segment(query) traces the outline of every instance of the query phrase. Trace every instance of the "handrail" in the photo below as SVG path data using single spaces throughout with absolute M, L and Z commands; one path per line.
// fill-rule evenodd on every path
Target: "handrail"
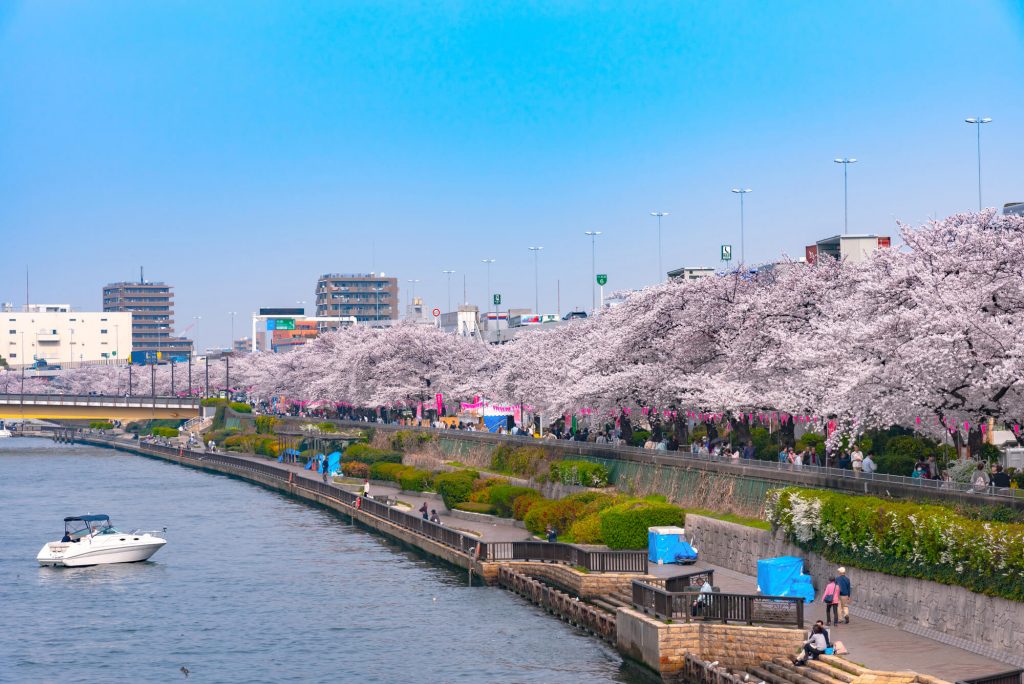
M 632 580 L 632 605 L 637 609 L 665 620 L 681 620 L 686 622 L 709 621 L 728 623 L 788 625 L 803 629 L 804 624 L 804 599 L 796 597 L 771 596 L 751 594 L 688 591 L 680 592 L 667 590 L 642 580 Z
M 137 404 L 144 407 L 161 406 L 166 406 L 200 408 L 200 398 L 156 396 L 136 394 L 129 396 L 91 395 L 49 394 L 34 394 L 0 393 L 0 404 L 65 404 L 71 404 L 129 406 Z
M 584 568 L 589 571 L 600 572 L 635 573 L 645 574 L 648 568 L 647 554 L 646 550 L 622 550 L 584 549 L 574 545 L 558 542 L 524 541 L 490 542 L 486 544 L 486 559 L 490 561 L 529 561 L 556 562 Z
M 1024 669 L 1009 670 L 1011 671 L 962 680 L 958 680 L 955 684 L 1021 684 L 1024 679 Z

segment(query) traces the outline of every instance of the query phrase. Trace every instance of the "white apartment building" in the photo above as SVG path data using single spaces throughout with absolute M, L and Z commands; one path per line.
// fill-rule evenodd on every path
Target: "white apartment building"
M 68 307 L 53 305 L 32 305 L 29 311 L 0 311 L 0 354 L 13 369 L 32 365 L 41 360 L 49 364 L 68 368 L 101 363 L 125 363 L 130 359 L 132 348 L 132 314 L 127 312 L 73 312 Z

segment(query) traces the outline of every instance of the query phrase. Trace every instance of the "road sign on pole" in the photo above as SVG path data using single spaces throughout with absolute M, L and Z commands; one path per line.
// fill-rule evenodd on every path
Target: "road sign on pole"
M 596 274 L 596 281 L 598 285 L 603 287 L 607 282 L 608 279 L 607 274 Z
M 493 303 L 495 306 L 500 305 L 502 301 L 502 297 L 501 294 L 493 294 Z
M 726 245 L 721 245 L 721 260 L 726 262 L 731 261 L 732 257 L 732 245 L 724 244 Z

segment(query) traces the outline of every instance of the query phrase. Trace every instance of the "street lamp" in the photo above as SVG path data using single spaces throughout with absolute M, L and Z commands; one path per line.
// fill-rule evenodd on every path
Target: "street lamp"
M 741 255 L 740 264 L 741 266 L 745 264 L 745 247 L 744 232 L 745 228 L 744 207 L 744 195 L 753 191 L 749 188 L 734 188 L 730 191 L 739 195 L 740 199 L 741 217 Z
M 596 237 L 602 234 L 601 231 L 585 231 L 584 234 L 590 237 L 592 242 L 592 276 L 591 280 L 592 294 L 592 305 L 591 314 L 596 310 Z
M 535 312 L 539 317 L 539 252 L 544 248 L 541 246 L 532 246 L 527 248 L 534 253 L 535 261 Z
M 844 234 L 848 234 L 848 182 L 847 184 L 848 166 L 853 163 L 856 163 L 857 159 L 853 158 L 836 158 L 833 163 L 841 164 L 843 165 L 844 173 Z
M 238 312 L 230 311 L 229 314 L 231 318 L 231 331 L 229 349 L 234 350 L 234 329 L 235 317 Z
M 662 238 L 661 223 L 663 217 L 670 215 L 670 213 L 668 212 L 657 211 L 659 212 L 650 212 L 650 215 L 658 219 L 658 282 L 660 282 L 666 277 L 664 274 L 662 262 Z
M 486 297 L 487 301 L 484 303 L 490 306 L 493 302 L 493 292 L 491 292 L 491 283 L 490 270 L 491 264 L 495 263 L 496 259 L 491 258 L 487 259 L 482 259 L 481 262 L 486 264 L 487 270 L 487 290 Z
M 982 175 L 981 156 L 980 137 L 981 125 L 989 123 L 993 120 L 989 117 L 971 117 L 965 119 L 965 122 L 976 126 L 977 132 L 977 154 L 978 176 L 978 196 L 979 212 L 982 208 Z
M 194 351 L 198 351 L 200 349 L 199 338 L 199 332 L 200 322 L 202 318 L 201 316 L 193 316 L 195 331 L 194 338 L 195 336 L 194 345 Z
M 453 270 L 445 270 L 441 271 L 447 276 L 447 311 L 451 313 L 451 293 L 450 289 L 451 285 L 451 276 L 457 271 Z

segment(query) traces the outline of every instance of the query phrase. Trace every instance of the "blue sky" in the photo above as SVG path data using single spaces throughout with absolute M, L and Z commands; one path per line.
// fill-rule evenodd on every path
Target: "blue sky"
M 842 230 L 842 169 L 830 160 L 844 154 L 861 160 L 850 169 L 850 231 L 892 233 L 895 219 L 913 222 L 977 207 L 974 131 L 962 118 L 977 114 L 995 119 L 983 131 L 985 205 L 1024 199 L 1024 10 L 1020 1 L 930 2 L 369 3 L 305 1 L 37 1 L 0 3 L 0 300 L 24 303 L 24 268 L 32 273 L 32 299 L 98 308 L 103 283 L 146 274 L 176 286 L 179 328 L 201 315 L 200 345 L 226 345 L 231 311 L 239 311 L 238 336 L 256 307 L 311 302 L 319 273 L 381 271 L 401 278 L 403 306 L 411 277 L 428 305 L 446 307 L 445 269 L 454 269 L 453 299 L 460 300 L 465 273 L 470 302 L 481 303 L 486 291 L 483 258 L 495 258 L 491 286 L 512 306 L 533 306 L 532 244 L 545 246 L 540 258 L 541 309 L 554 312 L 560 283 L 562 311 L 590 306 L 589 230 L 599 230 L 598 267 L 614 288 L 641 287 L 658 278 L 654 209 L 673 212 L 664 222 L 664 266 L 716 265 L 720 243 L 739 243 L 739 204 L 729 188 L 747 185 L 746 250 L 749 262 L 802 254 L 804 245 Z

